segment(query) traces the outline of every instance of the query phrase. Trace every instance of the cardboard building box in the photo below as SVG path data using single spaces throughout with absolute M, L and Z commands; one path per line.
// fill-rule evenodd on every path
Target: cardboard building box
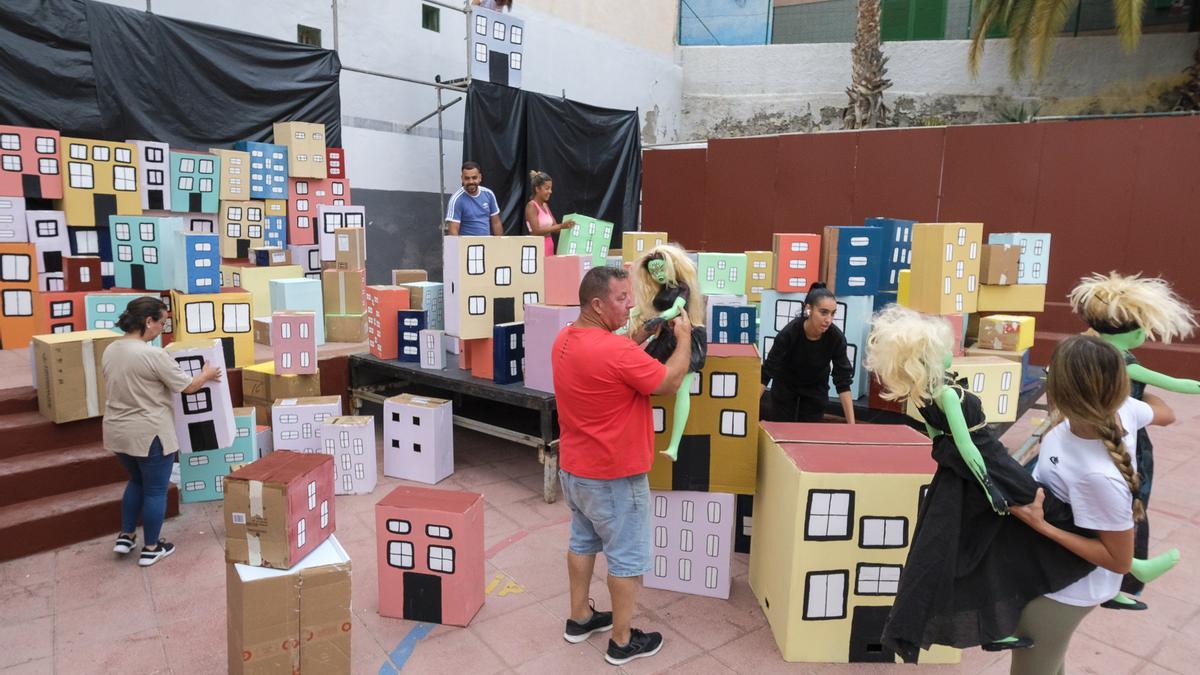
M 74 256 L 66 255 L 62 257 L 64 273 L 64 290 L 71 292 L 80 291 L 102 291 L 101 266 L 101 260 L 99 256 L 88 255 L 84 256 Z
M 277 399 L 312 397 L 320 396 L 321 392 L 319 367 L 316 373 L 309 375 L 297 375 L 275 374 L 274 360 L 242 368 L 243 394 L 243 403 L 256 409 L 258 419 L 268 421 L 272 419 L 272 406 Z
M 574 255 L 556 255 L 545 258 L 545 304 L 559 306 L 579 306 L 579 295 L 578 290 L 583 277 L 592 266 L 592 261 L 589 257 Z
M 979 287 L 977 312 L 1018 312 L 1041 313 L 1045 308 L 1046 285 L 1018 284 L 1005 286 L 983 285 Z
M 101 329 L 35 336 L 32 342 L 32 351 L 37 389 L 39 413 L 57 424 L 100 416 L 104 413 L 106 388 L 101 362 L 103 351 L 120 336 L 109 330 Z
M 333 457 L 320 453 L 297 453 L 277 449 L 267 456 L 230 474 L 224 481 L 225 491 L 224 509 L 226 561 L 276 569 L 289 569 L 327 539 L 336 528 L 333 482 Z
M 221 500 L 224 494 L 224 478 L 231 472 L 259 458 L 258 437 L 256 433 L 256 410 L 251 407 L 241 407 L 233 409 L 236 430 L 234 441 L 230 446 L 213 450 L 194 451 L 180 456 L 180 500 L 185 503 Z
M 383 413 L 383 475 L 435 485 L 454 471 L 453 407 L 449 400 L 406 394 L 402 394 L 385 399 Z
M 548 392 L 554 392 L 551 348 L 560 331 L 579 317 L 579 306 L 527 305 L 525 317 L 525 358 L 524 377 L 525 387 Z
M 642 231 L 630 232 L 622 232 L 622 247 L 620 252 L 623 262 L 635 262 L 652 249 L 658 246 L 665 245 L 668 241 L 668 234 L 664 232 L 652 232 Z
M 592 266 L 605 266 L 614 228 L 613 223 L 578 214 L 563 215 L 563 221 L 573 220 L 576 224 L 571 228 L 560 232 L 557 253 L 568 255 L 581 255 L 591 257 Z
M 235 416 L 227 376 L 219 380 L 206 382 L 203 387 L 192 393 L 178 393 L 173 396 L 175 429 L 181 453 L 206 450 L 214 450 L 231 446 L 236 438 Z M 168 354 L 179 366 L 182 371 L 192 377 L 200 374 L 206 365 L 219 369 L 224 375 L 227 366 L 221 340 L 194 339 L 186 341 L 176 341 L 165 348 Z
M 290 265 L 289 252 L 280 247 L 267 245 L 252 248 L 250 254 L 250 260 L 255 266 L 264 267 Z
M 360 270 L 365 269 L 366 261 L 366 227 L 347 227 L 334 230 L 334 256 L 335 268 L 339 270 Z
M 281 374 L 311 375 L 317 372 L 317 349 L 314 330 L 316 318 L 311 312 L 297 312 L 283 311 L 273 313 L 270 324 L 271 328 L 271 343 L 276 373 Z
M 982 247 L 982 252 L 980 270 L 980 280 L 981 284 L 1000 285 L 1009 285 L 1017 283 L 1020 252 L 1019 246 L 1008 244 L 987 244 Z
M 410 298 L 409 289 L 401 286 L 390 285 L 366 286 L 363 298 L 367 324 L 367 340 L 372 355 L 384 359 L 397 359 L 399 340 L 398 312 L 409 308 Z
M 301 398 L 280 398 L 273 403 L 271 416 L 273 435 L 273 447 L 277 450 L 287 450 L 306 453 L 319 453 L 323 451 L 322 434 L 325 420 L 340 416 L 342 411 L 340 396 L 318 396 Z
M 444 330 L 424 329 L 419 332 L 420 347 L 419 348 L 420 364 L 423 369 L 440 370 L 445 368 Z
M 1035 319 L 1031 316 L 996 314 L 980 318 L 977 347 L 1005 351 L 1023 351 L 1033 346 L 1035 335 Z
M 821 250 L 821 236 L 816 234 L 782 234 L 778 233 L 773 235 L 773 254 L 775 262 L 775 276 L 772 286 L 777 292 L 806 293 L 811 284 L 818 279 Z
M 919 223 L 913 227 L 912 264 L 909 279 L 907 306 L 917 311 L 931 314 L 972 313 L 977 311 L 977 297 L 980 293 L 979 274 L 982 223 Z
M 340 675 L 351 673 L 351 560 L 336 538 L 331 536 L 289 570 L 278 570 L 241 564 L 228 564 L 226 579 L 228 671 L 231 675 L 291 675 L 295 673 L 313 673 Z
M 409 289 L 410 296 L 409 303 L 409 309 L 425 310 L 427 328 L 440 330 L 444 330 L 444 286 L 441 282 L 418 281 L 399 283 L 403 287 Z
M 321 283 L 314 279 L 273 279 L 268 283 L 272 312 L 291 311 L 312 312 L 315 316 L 314 326 L 317 346 L 325 344 L 325 323 Z
M 347 260 L 356 259 L 359 263 L 353 268 L 348 267 L 342 269 L 362 269 L 366 257 L 365 246 L 365 208 L 360 206 L 320 204 L 317 208 L 317 243 L 320 248 L 320 257 L 323 263 L 336 264 L 336 251 L 344 245 L 344 254 L 348 256 Z M 339 230 L 345 235 L 339 246 Z M 352 254 L 351 247 L 358 248 L 358 255 Z M 356 234 L 349 231 L 354 229 L 360 230 Z
M 1048 266 L 1050 255 L 1051 233 L 991 233 L 988 240 L 988 244 L 1006 244 L 1020 247 L 1016 284 L 1044 285 L 1048 283 Z
M 326 327 L 326 337 L 328 342 L 358 343 L 367 342 L 367 321 L 365 313 L 349 314 L 333 314 L 327 313 L 325 317 Z
M 915 221 L 890 218 L 875 217 L 865 219 L 864 226 L 875 227 L 882 229 L 882 251 L 883 265 L 880 271 L 879 290 L 883 292 L 896 292 L 900 270 L 909 269 L 911 260 L 912 231 Z
M 683 491 L 652 491 L 652 571 L 642 577 L 646 587 L 725 599 L 729 597 L 731 582 L 730 571 L 736 514 L 733 494 Z
M 264 317 L 255 317 L 252 321 L 253 326 L 254 342 L 258 344 L 271 345 L 271 317 L 266 316 Z
M 1022 376 L 1022 363 L 996 356 L 964 356 L 953 358 L 949 370 L 957 374 L 958 378 L 966 381 L 966 388 L 979 398 L 988 423 L 1005 422 L 1012 422 L 1016 420 Z M 914 419 L 923 420 L 915 405 L 909 400 L 905 412 Z
M 428 274 L 426 270 L 420 269 L 394 269 L 392 272 L 392 285 L 399 285 L 412 282 L 428 281 Z
M 826 226 L 824 230 L 824 237 L 821 253 L 821 264 L 822 280 L 836 296 L 872 296 L 880 290 L 879 280 L 883 270 L 883 229 L 878 227 L 838 226 Z
M 745 295 L 748 301 L 756 304 L 761 302 L 762 291 L 772 288 L 774 283 L 774 253 L 770 251 L 746 251 L 747 271 L 745 289 Z
M 706 294 L 738 294 L 745 289 L 747 274 L 747 258 L 745 253 L 716 253 L 702 252 L 698 254 L 697 276 L 701 293 Z
M 364 312 L 363 301 L 364 276 L 362 270 L 342 270 L 326 269 L 321 272 L 324 310 L 329 314 L 360 314 Z
M 377 458 L 374 416 L 339 416 L 325 419 L 322 434 L 325 454 L 334 455 L 335 485 L 335 494 L 369 494 L 375 489 L 377 482 Z

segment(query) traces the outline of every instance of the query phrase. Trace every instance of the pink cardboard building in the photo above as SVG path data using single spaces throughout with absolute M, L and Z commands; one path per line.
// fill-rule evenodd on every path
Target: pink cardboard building
M 679 491 L 651 491 L 652 511 L 652 545 L 653 569 L 642 578 L 646 587 L 726 599 L 730 592 L 730 564 L 734 541 L 735 495 L 724 493 Z
M 325 420 L 322 435 L 325 453 L 335 456 L 335 494 L 369 494 L 375 489 L 377 482 L 377 460 L 374 418 L 370 416 L 339 416 Z
M 226 532 L 226 561 L 279 569 L 289 569 L 325 541 L 335 530 L 335 503 L 333 487 L 333 458 L 323 454 L 301 454 L 290 452 L 274 452 L 228 475 L 224 480 L 224 521 Z
M 547 392 L 553 392 L 553 379 L 550 356 L 553 343 L 560 331 L 579 317 L 580 308 L 575 306 L 526 305 L 525 310 L 525 353 L 524 382 L 526 387 Z
M 441 370 L 445 368 L 444 331 L 433 329 L 419 330 L 419 350 L 420 366 L 425 369 Z
M 317 372 L 317 353 L 315 325 L 315 314 L 311 312 L 299 312 L 284 311 L 273 313 L 271 319 L 271 346 L 274 357 L 276 375 L 293 374 L 313 374 Z
M 381 616 L 461 626 L 466 626 L 482 606 L 484 598 L 483 496 L 477 493 L 402 486 L 395 489 L 376 504 L 377 553 L 379 576 L 379 612 Z
M 210 382 L 192 394 L 182 393 L 174 395 L 174 417 L 180 452 L 184 453 L 228 448 L 233 445 L 237 431 L 233 406 L 227 376 L 218 381 Z M 226 367 L 223 345 L 219 339 L 175 342 L 166 347 L 166 351 L 179 365 L 184 372 L 193 377 L 199 374 L 207 363 L 225 373 Z
M 384 475 L 435 485 L 454 471 L 452 404 L 448 400 L 404 394 L 387 398 L 384 403 L 384 460 L 383 467 Z
M 59 161 L 59 149 L 60 133 L 56 130 L 0 125 L 0 194 L 26 198 L 63 199 L 63 184 Z
M 275 451 L 284 450 L 306 453 L 319 453 L 323 451 L 322 438 L 322 428 L 326 419 L 340 416 L 342 411 L 340 396 L 320 396 L 283 399 L 277 399 L 272 406 L 272 446 Z
M 592 266 L 591 256 L 569 255 L 557 255 L 545 257 L 545 275 L 544 280 L 546 291 L 545 305 L 577 306 L 579 302 L 579 287 L 583 276 Z

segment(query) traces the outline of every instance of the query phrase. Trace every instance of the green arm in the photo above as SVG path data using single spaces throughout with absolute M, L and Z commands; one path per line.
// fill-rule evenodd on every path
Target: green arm
M 1147 368 L 1139 364 L 1127 365 L 1127 371 L 1131 379 L 1172 392 L 1188 394 L 1200 394 L 1200 381 L 1189 379 L 1176 378 Z
M 946 416 L 950 427 L 952 437 L 965 463 L 980 485 L 996 513 L 1003 515 L 1008 512 L 1008 507 L 1002 498 L 992 493 L 992 487 L 982 455 L 971 439 L 958 396 L 953 388 L 945 386 L 939 396 L 938 403 Z
M 672 307 L 659 314 L 658 318 L 669 321 L 677 317 L 682 309 L 686 305 L 686 301 L 684 297 L 680 296 L 675 301 Z

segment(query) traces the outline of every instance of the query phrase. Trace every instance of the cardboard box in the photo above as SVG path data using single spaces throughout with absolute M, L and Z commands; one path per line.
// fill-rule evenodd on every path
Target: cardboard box
M 99 256 L 73 256 L 67 255 L 62 257 L 64 274 L 64 290 L 69 292 L 86 291 L 98 291 L 102 290 L 101 265 L 101 260 Z
M 271 342 L 276 374 L 315 374 L 317 370 L 317 353 L 315 325 L 316 317 L 310 312 L 292 312 L 285 311 L 273 313 L 271 321 Z
M 445 368 L 444 331 L 435 329 L 425 329 L 418 332 L 420 343 L 419 350 L 420 364 L 423 369 L 440 370 Z
M 775 262 L 775 272 L 773 288 L 779 292 L 794 293 L 805 293 L 820 273 L 821 247 L 821 235 L 813 234 L 785 234 L 775 233 L 773 237 L 773 254 Z
M 381 616 L 452 625 L 466 626 L 482 606 L 484 599 L 484 501 L 479 493 L 400 486 L 376 504 L 376 523 L 379 584 L 379 612 Z
M 360 264 L 351 269 L 362 269 L 366 254 L 365 249 L 365 208 L 360 206 L 319 204 L 317 208 L 317 243 L 320 248 L 320 257 L 323 262 L 335 263 L 336 259 L 335 253 L 339 247 L 337 241 L 337 230 L 357 229 L 362 231 L 356 234 L 354 245 L 360 247 Z M 345 240 L 347 254 L 350 254 L 351 241 L 349 237 Z
M 364 312 L 363 301 L 364 275 L 362 270 L 328 270 L 322 270 L 321 281 L 324 311 L 329 314 L 360 314 Z
M 377 482 L 377 458 L 374 416 L 339 416 L 325 419 L 322 431 L 325 454 L 334 455 L 334 466 L 335 494 L 369 494 L 375 489 Z
M 567 255 L 581 255 L 591 257 L 592 266 L 605 266 L 614 230 L 613 223 L 578 214 L 569 214 L 562 217 L 564 222 L 570 220 L 576 222 L 573 227 L 560 232 L 556 253 Z
M 941 315 L 956 313 L 972 313 L 977 311 L 977 296 L 979 292 L 979 272 L 982 223 L 918 223 L 913 228 L 912 263 L 909 281 L 907 306 L 919 312 Z
M 25 215 L 25 222 L 28 241 L 34 244 L 38 270 L 38 291 L 66 291 L 64 279 L 62 259 L 71 252 L 68 228 L 63 212 L 51 210 L 26 210 Z M 0 214 L 0 221 L 5 218 Z
M 256 317 L 252 320 L 254 337 L 255 343 L 266 345 L 271 345 L 271 317 L 267 316 L 265 317 Z
M 1005 286 L 983 285 L 979 287 L 977 312 L 1022 312 L 1039 313 L 1045 310 L 1045 299 L 1046 285 L 1021 284 Z
M 308 244 L 289 244 L 288 248 L 292 264 L 300 266 L 303 277 L 319 279 L 322 269 L 320 258 L 320 250 L 318 245 L 310 243 Z
M 180 231 L 175 234 L 181 259 L 174 264 L 174 288 L 187 293 L 207 293 L 218 292 L 221 285 L 221 277 L 218 236 L 214 234 Z M 159 251 L 159 256 L 166 255 L 167 251 Z
M 254 346 L 251 324 L 251 295 L 245 292 L 228 290 L 220 293 L 200 294 L 183 294 L 172 290 L 170 304 L 173 309 L 173 341 L 184 341 L 191 339 L 221 339 L 225 351 L 225 362 L 230 367 L 243 367 L 253 364 Z
M 715 253 L 701 252 L 698 257 L 697 276 L 701 293 L 706 295 L 713 294 L 739 294 L 745 287 L 747 276 L 747 258 L 745 253 Z
M 287 208 L 289 224 L 288 241 L 292 244 L 317 245 L 324 249 L 320 244 L 320 232 L 327 226 L 331 233 L 333 228 L 339 226 L 335 219 L 331 221 L 320 218 L 320 207 L 324 206 L 343 207 L 351 203 L 350 184 L 346 179 L 317 179 L 291 177 L 289 181 L 289 195 Z
M 569 255 L 556 255 L 545 258 L 545 304 L 560 306 L 579 306 L 579 288 L 583 277 L 592 266 L 591 260 L 585 256 Z
M 756 304 L 760 302 L 762 292 L 773 287 L 774 281 L 774 253 L 770 251 L 747 251 L 746 255 L 747 263 L 747 271 L 745 287 L 745 295 L 748 301 Z
M 623 262 L 633 263 L 655 247 L 665 245 L 669 238 L 667 232 L 652 232 L 638 231 L 636 232 L 622 232 L 622 246 L 620 252 Z
M 363 296 L 367 325 L 367 339 L 372 355 L 384 359 L 396 359 L 399 341 L 397 312 L 410 308 L 409 289 L 401 286 L 367 286 Z
M 334 233 L 334 261 L 337 270 L 365 270 L 366 258 L 366 227 L 347 227 L 336 229 Z
M 467 359 L 472 376 L 493 381 L 494 375 L 494 338 L 488 338 L 480 338 L 464 341 L 464 349 L 467 353 Z
M 356 314 L 325 314 L 326 336 L 328 342 L 361 343 L 367 341 L 367 320 L 365 312 Z
M 16 198 L 59 199 L 63 197 L 63 168 L 67 165 L 59 163 L 60 151 L 60 134 L 58 130 L 18 126 L 0 125 L 0 133 L 9 138 L 3 148 L 6 155 L 17 158 L 17 169 L 10 167 L 0 172 L 0 195 L 12 195 Z M 53 164 L 40 162 L 43 159 L 56 160 Z
M 277 201 L 287 200 L 288 192 L 288 167 L 287 148 L 282 145 L 250 141 L 239 141 L 234 144 L 234 149 L 248 153 L 250 160 L 250 174 L 249 178 L 250 198 Z
M 410 309 L 397 311 L 398 331 L 397 361 L 416 363 L 420 361 L 420 331 L 426 328 L 426 316 L 424 310 L 414 310 Z
M 492 358 L 493 362 L 493 379 L 498 384 L 511 384 L 522 381 L 524 376 L 525 350 L 524 331 L 525 327 L 523 323 L 505 323 L 494 326 Z
M 972 357 L 990 357 L 1001 358 L 1018 363 L 1026 364 L 1028 360 L 1029 350 L 1015 351 L 996 350 L 975 346 L 966 347 L 964 351 L 965 356 Z
M 453 412 L 451 401 L 405 393 L 385 399 L 383 410 L 383 475 L 434 485 L 454 472 Z
M 642 578 L 645 587 L 724 599 L 729 597 L 731 582 L 730 568 L 733 549 L 736 512 L 733 494 L 680 491 L 651 491 L 651 527 L 653 534 L 653 569 Z
M 251 265 L 246 261 L 220 263 L 221 286 L 241 288 L 251 295 L 252 316 L 264 316 L 271 313 L 270 282 L 276 279 L 304 278 L 303 269 L 297 265 L 269 266 L 263 267 Z
M 524 305 L 539 303 L 546 290 L 544 279 L 544 242 L 541 236 L 448 236 L 443 238 L 443 272 L 445 287 L 445 331 L 465 339 L 490 338 L 495 324 L 523 321 Z
M 218 156 L 206 153 L 182 152 L 170 150 L 170 201 L 173 209 L 190 214 L 217 214 L 219 209 L 219 186 L 220 160 Z M 118 208 L 118 213 L 131 213 L 122 209 Z
M 551 348 L 560 331 L 578 318 L 580 310 L 578 306 L 528 305 L 526 309 L 525 322 L 525 357 L 524 378 L 525 386 L 532 389 L 553 393 L 554 389 L 551 355 Z
M 317 396 L 298 398 L 277 398 L 272 406 L 271 416 L 273 435 L 273 447 L 277 450 L 286 450 L 304 453 L 319 453 L 323 451 L 322 438 L 322 430 L 325 420 L 342 415 L 341 396 Z
M 882 229 L 882 256 L 883 264 L 880 272 L 879 290 L 883 292 L 896 292 L 899 278 L 899 271 L 910 268 L 912 237 L 912 231 L 915 221 L 901 219 L 875 217 L 865 219 L 864 226 L 875 227 Z
M 802 314 L 806 292 L 789 293 L 781 292 L 772 288 L 764 291 L 760 305 L 759 322 L 759 353 L 762 359 L 766 359 L 770 352 L 776 335 L 789 323 Z
M 291 121 L 274 123 L 274 142 L 287 148 L 287 158 L 288 176 L 293 177 L 302 177 L 324 179 L 327 175 L 325 125 L 318 123 Z
M 406 283 L 415 282 L 428 281 L 428 274 L 426 270 L 420 269 L 394 269 L 392 272 L 392 285 L 401 285 Z
M 114 213 L 137 215 L 142 213 L 141 196 L 137 188 L 136 174 L 139 164 L 136 147 L 131 144 L 63 136 L 59 144 L 59 171 L 62 177 L 62 202 L 54 204 L 64 212 L 67 223 L 74 227 L 95 227 L 103 229 L 108 225 L 104 216 Z M 70 164 L 79 162 L 78 157 L 85 157 L 93 180 L 83 181 L 70 181 Z M 121 189 L 117 189 L 118 180 L 124 184 Z M 40 166 L 38 161 L 29 168 Z
M 208 151 L 220 159 L 219 188 L 219 197 L 221 201 L 231 200 L 238 201 L 247 201 L 250 197 L 250 157 L 247 152 L 228 149 L 212 148 Z
M 274 246 L 260 246 L 251 249 L 250 258 L 250 262 L 256 266 L 265 267 L 289 265 L 290 261 L 288 251 L 280 247 Z
M 895 661 L 895 656 L 877 647 L 879 630 L 861 628 L 868 617 L 882 621 L 897 587 L 901 568 L 905 564 L 923 492 L 937 467 L 930 455 L 930 439 L 903 425 L 784 424 L 763 422 L 759 436 L 759 466 L 750 557 L 750 586 L 768 622 L 785 662 L 845 663 L 849 661 Z M 958 662 L 959 651 L 939 646 L 920 653 L 922 663 Z
M 1016 283 L 1021 284 L 1044 285 L 1048 284 L 1048 266 L 1050 255 L 1051 233 L 994 233 L 989 235 L 988 244 L 1006 244 L 1018 246 L 1021 250 L 1018 265 Z
M 892 401 L 883 399 L 882 394 L 883 388 L 877 377 L 872 374 L 868 373 L 868 407 L 872 409 L 889 411 L 903 414 L 905 411 L 906 401 Z
M 260 457 L 268 454 L 273 451 L 273 442 L 270 425 L 257 425 L 255 431 L 256 443 L 260 453 Z M 255 409 L 256 420 L 257 418 L 257 409 Z
M 323 302 L 321 283 L 313 279 L 304 279 L 291 278 L 287 279 L 273 279 L 269 282 L 272 313 L 284 311 L 293 311 L 312 312 L 315 316 L 314 326 L 317 346 L 325 344 L 325 328 Z
M 179 233 L 183 231 L 183 219 L 177 217 L 111 215 L 108 221 L 108 231 L 115 286 L 123 288 L 137 288 L 160 291 L 173 289 L 184 290 L 185 272 L 179 271 L 180 266 L 184 264 Z M 216 288 L 209 288 L 201 292 L 215 292 Z
M 217 381 L 211 381 L 192 394 L 180 393 L 173 395 L 175 429 L 181 453 L 205 450 L 214 450 L 231 446 L 236 437 L 236 429 L 233 404 L 227 376 Z M 193 377 L 201 373 L 205 365 L 217 368 L 225 374 L 227 370 L 223 347 L 220 340 L 194 340 L 176 341 L 164 349 L 184 372 Z
M 896 300 L 897 304 L 905 307 L 909 307 L 909 296 L 911 281 L 911 269 L 902 270 L 898 273 L 897 292 Z
M 1012 422 L 1016 420 L 1022 376 L 1022 364 L 1008 359 L 992 356 L 964 356 L 954 358 L 948 369 L 967 381 L 967 388 L 979 398 L 989 423 L 1004 422 Z M 913 402 L 908 401 L 905 413 L 917 420 L 923 419 Z
M 444 330 L 444 285 L 439 282 L 418 281 L 398 284 L 410 290 L 409 309 L 426 310 L 426 317 L 427 327 L 433 329 Z
M 333 484 L 333 457 L 320 453 L 296 453 L 277 449 L 267 456 L 232 473 L 225 480 L 224 520 L 226 533 L 226 561 L 286 570 L 310 553 L 336 529 Z
M 346 152 L 344 148 L 331 147 L 327 147 L 327 176 L 330 178 L 346 178 L 346 173 L 345 160 Z
M 180 456 L 180 500 L 185 503 L 222 500 L 224 493 L 224 478 L 231 472 L 259 458 L 255 421 L 256 413 L 254 407 L 240 407 L 232 410 L 236 429 L 233 443 L 228 447 L 212 450 L 194 451 Z
M 272 407 L 276 399 L 287 398 L 315 397 L 321 395 L 320 371 L 311 375 L 276 375 L 274 369 L 274 360 L 242 368 L 243 400 L 244 405 L 255 407 L 258 420 L 268 421 L 272 419 Z
M 1007 351 L 1023 351 L 1033 347 L 1035 332 L 1035 319 L 1031 316 L 1024 316 L 997 314 L 980 318 L 977 347 L 988 349 Z
M 982 284 L 999 285 L 1008 285 L 1017 283 L 1020 254 L 1020 247 L 1008 244 L 987 244 L 982 247 L 982 252 L 980 270 L 980 280 Z
M 37 334 L 60 333 L 87 330 L 85 304 L 87 292 L 39 292 L 34 296 L 35 300 L 34 313 Z
M 289 570 L 276 570 L 239 564 L 226 566 L 228 668 L 229 675 L 313 673 L 344 675 L 351 673 L 351 560 L 336 538 L 331 536 Z
M 744 305 L 715 305 L 708 308 L 712 315 L 712 319 L 707 329 L 709 333 L 709 342 L 715 344 L 740 344 L 753 345 L 757 343 L 757 306 Z
M 119 336 L 108 330 L 87 330 L 75 332 L 34 336 L 31 350 L 37 387 L 39 413 L 56 424 L 102 416 L 105 408 L 106 385 L 101 363 L 102 353 Z
M 879 291 L 879 280 L 883 270 L 883 229 L 875 227 L 846 227 L 826 226 L 824 230 L 824 239 L 821 254 L 822 279 L 836 296 L 870 296 Z

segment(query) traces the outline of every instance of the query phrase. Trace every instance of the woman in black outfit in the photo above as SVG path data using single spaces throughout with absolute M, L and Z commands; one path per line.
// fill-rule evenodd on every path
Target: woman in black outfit
M 806 296 L 802 314 L 795 318 L 778 333 L 762 368 L 763 389 L 771 382 L 769 413 L 770 421 L 789 422 L 822 422 L 827 399 L 831 372 L 847 424 L 855 423 L 850 387 L 853 377 L 853 368 L 847 356 L 847 344 L 844 334 L 833 322 L 837 308 L 836 298 L 823 283 L 817 282 L 811 286 Z

